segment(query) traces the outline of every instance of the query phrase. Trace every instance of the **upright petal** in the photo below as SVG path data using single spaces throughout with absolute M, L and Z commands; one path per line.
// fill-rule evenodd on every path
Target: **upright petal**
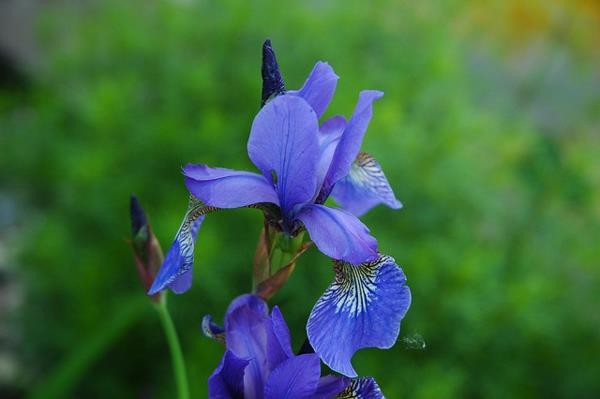
M 271 312 L 271 318 L 274 332 L 280 346 L 288 357 L 293 357 L 294 355 L 292 350 L 290 333 L 288 327 L 278 306 L 274 306 Z
M 336 148 L 334 156 L 322 189 L 322 193 L 319 197 L 324 201 L 332 190 L 334 184 L 349 173 L 352 163 L 358 155 L 363 139 L 365 133 L 372 116 L 372 103 L 383 96 L 383 92 L 372 90 L 361 91 L 352 116 Z
M 371 377 L 365 377 L 361 378 L 353 379 L 348 387 L 341 393 L 334 399 L 384 399 L 384 396 L 378 385 L 375 380 Z
M 411 301 L 410 290 L 405 284 L 406 279 L 402 271 L 395 263 L 394 259 L 388 256 L 380 256 L 376 261 L 357 265 L 334 261 L 335 279 L 317 302 L 310 314 L 307 326 L 307 333 L 314 350 L 330 368 L 352 378 L 357 375 L 351 363 L 351 358 L 357 350 L 368 347 L 389 348 L 396 342 L 400 329 L 400 323 L 407 311 Z
M 340 259 L 355 264 L 372 260 L 377 257 L 377 241 L 369 233 L 369 229 L 353 215 L 341 209 L 336 209 L 321 205 L 312 204 L 303 207 L 297 216 L 303 223 L 311 238 L 320 251 L 334 259 Z
M 206 213 L 214 211 L 214 208 L 207 206 L 190 195 L 190 202 L 182 223 L 169 250 L 165 256 L 163 263 L 148 292 L 148 295 L 153 295 L 163 290 L 168 287 L 174 292 L 178 294 L 185 292 L 190 288 L 192 280 L 192 273 L 194 246 L 197 234 Z
M 288 93 L 299 96 L 305 99 L 315 111 L 318 117 L 320 118 L 329 104 L 332 98 L 336 88 L 338 77 L 331 66 L 325 62 L 320 61 L 316 63 L 301 89 L 296 91 L 288 91 Z
M 318 141 L 319 145 L 319 158 L 316 170 L 317 178 L 317 190 L 320 190 L 329 169 L 336 148 L 347 124 L 345 118 L 342 116 L 335 116 L 322 123 L 319 129 Z
M 382 203 L 393 209 L 398 209 L 403 206 L 396 198 L 391 187 L 378 162 L 370 155 L 364 152 L 360 152 L 357 158 L 352 164 L 349 174 L 336 183 L 331 194 L 337 203 L 344 209 L 359 217 L 378 204 Z
M 255 173 L 219 168 L 212 168 L 205 165 L 188 164 L 184 167 L 185 183 L 189 191 L 195 196 L 206 204 L 218 208 L 236 208 L 265 202 L 278 204 L 278 198 L 271 184 L 262 176 Z
M 225 321 L 225 339 L 227 349 L 232 351 L 236 356 L 250 360 L 244 379 L 245 398 L 261 398 L 265 383 L 270 371 L 274 369 L 287 359 L 288 355 L 281 344 L 281 339 L 274 330 L 272 318 L 269 317 L 266 303 L 256 295 L 242 295 L 233 301 L 228 309 Z
M 226 351 L 220 363 L 208 380 L 208 387 L 209 399 L 225 399 L 242 398 L 244 393 L 244 388 L 243 383 L 245 371 L 249 361 L 236 356 L 230 351 Z
M 255 165 L 260 169 L 267 180 L 274 185 L 279 198 L 279 203 L 285 217 L 289 217 L 295 205 L 310 201 L 313 197 L 316 190 L 316 182 L 315 171 L 318 158 L 318 121 L 315 113 L 307 103 L 299 97 L 287 95 L 281 95 L 266 104 L 260 111 L 254 120 L 248 144 L 248 154 Z
M 306 354 L 291 358 L 280 364 L 270 375 L 266 384 L 264 394 L 264 399 L 312 399 L 318 385 L 320 377 L 320 364 L 319 357 L 315 354 Z

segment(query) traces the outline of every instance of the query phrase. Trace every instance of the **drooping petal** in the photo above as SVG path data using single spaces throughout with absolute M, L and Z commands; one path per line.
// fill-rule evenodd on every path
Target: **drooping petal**
M 262 93 L 261 106 L 263 106 L 270 98 L 285 93 L 285 87 L 284 82 L 281 76 L 275 53 L 271 45 L 271 41 L 267 39 L 263 44 L 262 63 L 261 71 L 262 77 Z
M 332 98 L 336 88 L 338 77 L 331 66 L 325 62 L 320 61 L 316 63 L 301 89 L 296 91 L 288 91 L 288 93 L 299 96 L 305 99 L 315 111 L 318 117 L 320 118 L 329 104 Z
M 221 343 L 225 343 L 225 331 L 223 328 L 212 321 L 212 315 L 205 315 L 202 320 L 201 327 L 202 331 L 206 337 L 213 339 Z
M 208 380 L 208 387 L 209 399 L 223 399 L 242 398 L 244 393 L 244 387 L 243 385 L 245 370 L 250 361 L 238 357 L 230 351 L 226 351 L 220 363 Z
M 337 399 L 384 399 L 384 396 L 378 385 L 375 380 L 371 377 L 365 377 L 361 378 L 353 379 L 350 384 L 342 393 L 335 397 Z
M 303 223 L 311 238 L 320 251 L 334 259 L 340 259 L 355 264 L 372 260 L 377 257 L 377 241 L 369 233 L 369 229 L 353 215 L 341 209 L 336 209 L 321 205 L 312 204 L 303 207 L 297 216 Z
M 311 312 L 307 326 L 307 333 L 314 350 L 330 368 L 352 378 L 357 375 L 351 363 L 351 358 L 358 349 L 369 347 L 388 349 L 396 342 L 400 329 L 400 323 L 407 311 L 411 300 L 410 290 L 405 284 L 406 278 L 402 271 L 395 263 L 394 259 L 385 255 L 379 257 L 376 261 L 357 265 L 334 261 L 335 279 L 317 302 Z
M 327 375 L 329 376 L 322 377 L 319 382 L 318 387 L 313 397 L 315 399 L 330 399 L 335 397 L 346 389 L 350 385 L 351 381 L 348 377 L 340 377 L 331 375 Z
M 214 211 L 214 208 L 206 205 L 190 195 L 189 205 L 181 225 L 170 248 L 165 256 L 164 260 L 148 292 L 148 295 L 153 295 L 167 288 L 178 294 L 185 292 L 190 288 L 192 280 L 192 273 L 194 246 L 197 234 L 206 213 Z
M 259 203 L 269 203 L 280 204 L 271 184 L 261 175 L 249 172 L 232 170 L 223 168 L 212 168 L 205 165 L 188 164 L 184 167 L 185 183 L 191 193 L 207 205 L 218 208 L 236 208 Z
M 270 375 L 266 384 L 264 394 L 264 399 L 312 399 L 318 385 L 320 376 L 320 364 L 319 357 L 315 354 L 305 354 L 288 359 L 279 365 Z
M 317 187 L 319 190 L 327 174 L 337 146 L 344 130 L 346 126 L 346 119 L 342 116 L 334 116 L 321 124 L 318 137 L 319 147 L 319 152 L 320 154 L 316 170 L 317 178 Z
M 361 92 L 353 113 L 335 151 L 327 176 L 323 185 L 322 192 L 319 196 L 323 202 L 326 199 L 334 185 L 337 181 L 349 174 L 352 163 L 356 158 L 360 150 L 364 135 L 372 116 L 372 103 L 383 96 L 383 92 L 372 90 L 367 90 Z
M 364 152 L 360 152 L 356 159 L 352 164 L 349 174 L 336 183 L 331 193 L 335 201 L 344 209 L 359 217 L 378 204 L 382 203 L 393 209 L 398 209 L 403 206 L 396 198 L 387 179 L 384 174 L 380 165 L 372 156 Z
M 316 115 L 312 109 L 302 98 L 285 94 L 278 96 L 264 106 L 254 120 L 248 143 L 248 154 L 255 165 L 260 169 L 267 180 L 274 185 L 279 198 L 279 203 L 285 217 L 289 217 L 295 205 L 305 203 L 312 199 L 316 190 L 316 179 L 315 172 L 318 159 L 318 123 Z

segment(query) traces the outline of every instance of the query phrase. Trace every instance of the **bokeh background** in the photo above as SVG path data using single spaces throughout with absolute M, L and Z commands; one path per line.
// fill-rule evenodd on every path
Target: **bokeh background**
M 363 218 L 380 241 L 381 250 L 394 256 L 407 273 L 414 301 L 403 323 L 400 342 L 391 350 L 363 350 L 354 357 L 358 373 L 375 376 L 388 398 L 600 398 L 600 50 L 600 4 L 594 0 L 509 1 L 374 1 L 358 5 L 345 1 L 322 0 L 283 4 L 277 1 L 4 1 L 0 6 L 0 398 L 172 398 L 174 390 L 167 350 L 158 320 L 141 289 L 127 242 L 129 234 L 128 203 L 130 193 L 137 193 L 164 248 L 169 245 L 188 201 L 179 168 L 189 161 L 241 169 L 252 169 L 244 149 L 250 125 L 260 105 L 260 46 L 265 38 L 272 38 L 288 88 L 299 87 L 317 59 L 329 61 L 341 77 L 336 95 L 326 115 L 351 113 L 359 90 L 369 88 L 385 90 L 385 98 L 378 103 L 363 147 L 378 158 L 405 208 L 397 212 L 380 206 Z M 198 238 L 193 290 L 169 300 L 186 355 L 193 398 L 206 397 L 206 379 L 217 364 L 223 349 L 200 334 L 199 321 L 208 312 L 220 321 L 230 299 L 250 289 L 250 263 L 261 224 L 261 212 L 244 209 L 209 215 Z M 291 328 L 296 347 L 304 340 L 304 326 L 311 307 L 333 277 L 328 260 L 312 249 L 300 262 L 290 282 L 271 301 L 280 305 Z M 406 343 L 420 336 L 427 343 L 424 351 Z

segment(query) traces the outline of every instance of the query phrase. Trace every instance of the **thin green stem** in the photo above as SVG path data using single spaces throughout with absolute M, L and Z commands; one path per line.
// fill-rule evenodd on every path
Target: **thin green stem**
M 171 355 L 172 367 L 179 399 L 189 399 L 189 392 L 186 369 L 183 355 L 175 327 L 167 307 L 167 296 L 164 291 L 159 302 L 155 307 L 157 309 L 165 334 Z

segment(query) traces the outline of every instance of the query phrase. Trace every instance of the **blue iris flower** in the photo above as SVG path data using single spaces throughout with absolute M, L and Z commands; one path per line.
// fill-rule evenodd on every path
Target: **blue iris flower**
M 240 398 L 251 399 L 314 399 L 347 398 L 384 398 L 373 378 L 352 379 L 330 375 L 321 377 L 321 367 L 319 357 L 313 353 L 295 355 L 292 350 L 290 333 L 280 310 L 275 306 L 269 315 L 266 303 L 257 296 L 248 294 L 238 297 L 230 304 L 225 317 L 225 330 L 218 329 L 217 334 L 224 334 L 226 350 L 218 366 L 208 380 L 210 399 Z M 212 328 L 217 328 L 211 323 Z

